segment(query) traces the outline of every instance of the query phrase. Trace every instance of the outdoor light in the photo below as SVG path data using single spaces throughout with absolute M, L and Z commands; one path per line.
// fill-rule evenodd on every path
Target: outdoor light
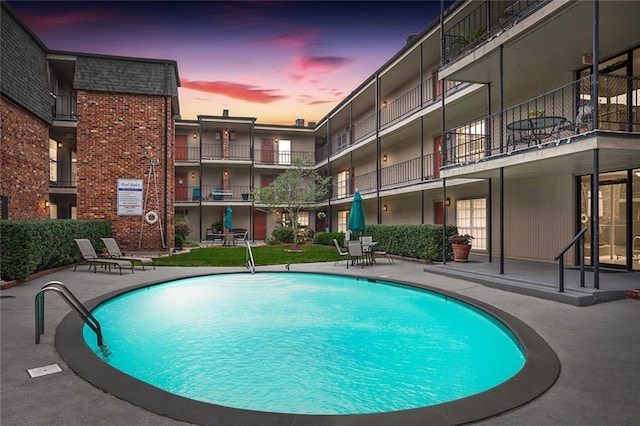
M 224 170 L 224 173 L 223 173 L 226 178 L 228 175 L 228 170 Z
M 197 138 L 197 134 L 195 131 L 193 134 L 193 138 L 196 139 Z
M 59 148 L 63 148 L 63 144 L 62 142 L 58 142 L 57 147 Z
M 381 107 L 386 109 L 387 107 L 387 102 L 385 101 L 383 101 L 382 105 L 383 106 Z
M 48 207 L 46 208 L 50 207 L 50 203 L 49 200 L 45 200 L 45 207 Z
M 385 153 L 382 158 L 383 162 L 387 162 L 387 156 Z
M 279 138 L 277 136 L 275 139 L 275 143 L 278 143 L 279 142 Z
M 195 172 L 192 172 L 191 174 L 191 178 L 194 179 L 195 179 L 196 175 Z
M 387 206 L 385 203 L 383 206 L 383 211 L 387 212 L 385 211 L 387 211 Z
M 451 201 L 449 197 L 447 197 L 445 201 L 445 206 L 447 206 L 447 207 L 451 205 Z

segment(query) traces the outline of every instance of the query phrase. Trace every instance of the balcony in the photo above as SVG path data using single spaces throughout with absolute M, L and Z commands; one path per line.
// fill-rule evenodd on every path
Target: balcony
M 75 121 L 77 118 L 77 100 L 76 93 L 74 92 L 71 94 L 61 94 L 55 95 L 54 114 L 54 120 L 71 121 Z
M 594 129 L 593 120 L 593 105 L 591 101 L 592 76 L 588 76 L 500 112 L 473 121 L 445 132 L 446 148 L 446 165 L 460 165 L 500 155 L 544 145 L 549 142 L 557 141 L 595 130 L 619 132 L 640 132 L 640 78 L 608 75 L 601 75 L 599 79 L 598 126 Z
M 230 186 L 223 188 L 217 185 L 203 185 L 202 190 L 202 202 L 214 202 L 245 201 L 249 201 L 250 186 L 246 185 L 240 185 Z
M 492 38 L 511 27 L 549 2 L 551 0 L 528 0 L 506 1 L 491 1 L 482 2 L 468 13 L 453 24 L 444 34 L 445 51 L 442 60 L 443 67 L 466 55 Z
M 191 147 L 179 146 L 175 148 L 175 159 L 176 163 L 198 163 L 200 160 L 200 147 Z
M 314 153 L 309 151 L 288 151 L 264 150 L 256 149 L 254 158 L 255 164 L 262 165 L 290 166 L 294 161 L 299 160 L 304 164 L 312 165 L 314 162 Z
M 202 160 L 251 160 L 251 146 L 247 144 L 241 145 L 231 144 L 225 147 L 223 147 L 221 143 L 202 143 Z
M 50 175 L 49 188 L 75 188 L 77 185 L 77 166 L 75 161 L 55 161 L 50 159 Z

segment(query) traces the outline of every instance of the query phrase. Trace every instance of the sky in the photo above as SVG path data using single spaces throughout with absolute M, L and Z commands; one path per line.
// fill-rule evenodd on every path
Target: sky
M 318 122 L 403 47 L 409 34 L 418 34 L 439 17 L 441 1 L 112 1 L 13 1 L 7 2 L 49 49 L 72 52 L 176 60 L 181 83 L 178 91 L 182 119 L 196 119 L 198 115 L 221 115 L 225 108 L 231 116 L 256 117 L 258 123 L 292 125 L 299 119 Z

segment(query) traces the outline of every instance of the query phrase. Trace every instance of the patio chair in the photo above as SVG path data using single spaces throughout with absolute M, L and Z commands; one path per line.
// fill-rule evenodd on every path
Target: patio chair
M 81 255 L 74 268 L 74 272 L 81 261 L 89 264 L 89 271 L 93 266 L 96 274 L 98 265 L 108 268 L 110 272 L 112 266 L 117 266 L 122 276 L 122 268 L 130 268 L 132 273 L 134 273 L 133 264 L 128 261 L 116 259 L 108 257 L 99 257 L 89 239 L 74 239 Z
M 376 256 L 386 257 L 390 264 L 393 264 L 394 262 L 393 258 L 390 255 L 389 250 L 391 245 L 392 239 L 391 237 L 390 237 L 385 248 L 379 250 L 375 250 L 373 254 Z
M 349 259 L 351 261 L 352 265 L 360 262 L 364 269 L 364 253 L 362 247 L 361 241 L 353 240 L 355 241 L 348 241 L 347 244 Z M 349 266 L 349 260 L 347 263 L 347 270 Z
M 337 239 L 334 238 L 333 241 L 337 251 L 339 258 L 334 262 L 334 266 L 336 266 L 340 260 L 341 257 L 345 256 L 349 256 L 349 253 L 347 252 L 343 252 L 337 240 Z
M 144 272 L 145 268 L 145 265 L 151 265 L 155 270 L 155 266 L 152 258 L 144 257 L 137 257 L 125 256 L 123 252 L 120 249 L 115 239 L 111 238 L 101 238 L 108 252 L 108 255 L 113 258 L 130 261 L 133 266 L 135 262 L 139 262 L 141 265 Z

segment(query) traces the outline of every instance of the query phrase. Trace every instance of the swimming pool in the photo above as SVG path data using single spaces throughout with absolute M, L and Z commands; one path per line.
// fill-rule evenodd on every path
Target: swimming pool
M 235 274 L 195 277 L 161 285 L 145 286 L 115 298 L 108 297 L 92 311 L 101 323 L 109 353 L 108 364 L 153 386 L 178 395 L 193 403 L 236 408 L 245 413 L 266 412 L 288 415 L 335 415 L 371 413 L 378 415 L 417 411 L 423 412 L 427 406 L 444 407 L 481 396 L 526 370 L 525 358 L 526 348 L 502 322 L 486 314 L 482 305 L 462 303 L 456 298 L 386 281 L 314 274 L 278 273 L 260 273 L 255 275 Z M 90 346 L 95 345 L 95 336 L 88 330 L 85 338 Z M 123 337 L 114 336 L 108 330 L 127 329 Z M 175 344 L 168 345 L 167 335 L 181 336 Z M 434 353 L 448 347 L 443 356 Z M 435 374 L 441 368 L 445 376 Z

